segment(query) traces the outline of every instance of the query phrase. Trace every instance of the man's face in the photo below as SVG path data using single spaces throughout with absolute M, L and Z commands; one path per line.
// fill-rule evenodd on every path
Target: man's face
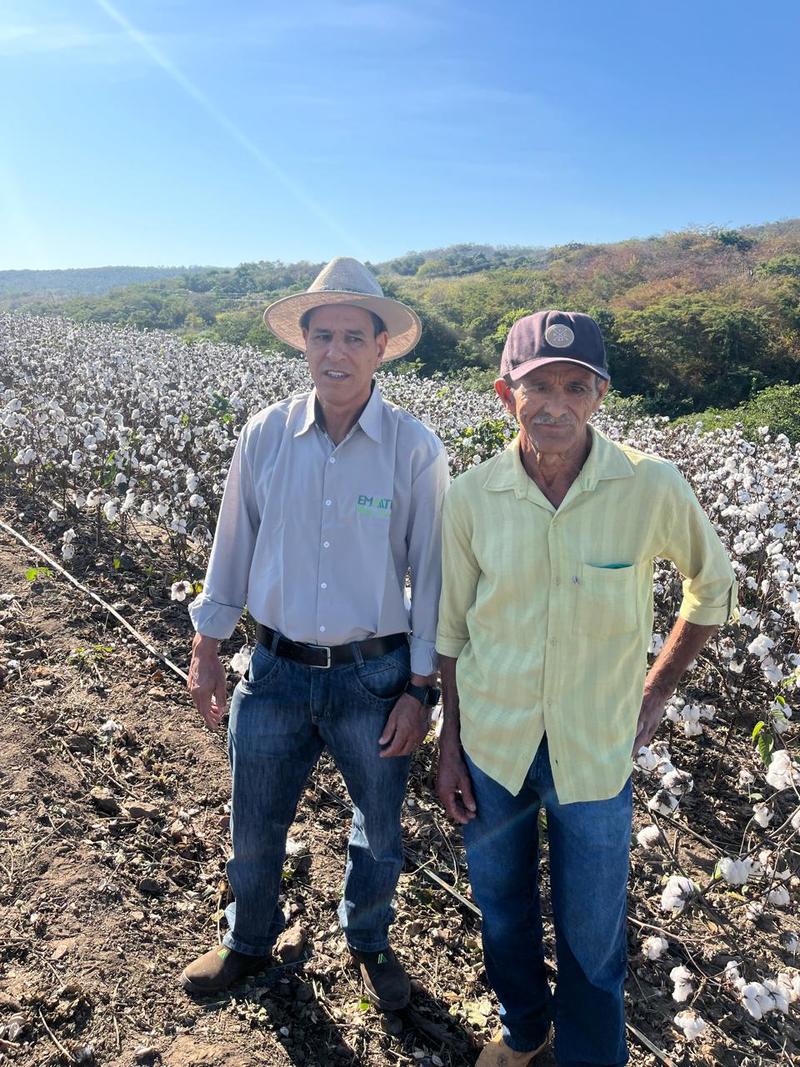
M 576 364 L 565 361 L 551 363 L 531 371 L 510 387 L 503 378 L 495 382 L 496 390 L 506 408 L 515 418 L 538 452 L 562 454 L 584 446 L 586 439 L 586 425 L 591 415 L 599 408 L 608 388 L 608 382 L 587 369 Z
M 369 399 L 372 377 L 382 359 L 389 336 L 385 331 L 375 336 L 372 316 L 364 309 L 347 305 L 331 305 L 313 309 L 308 328 L 303 330 L 310 373 L 320 400 L 347 407 L 365 403 Z

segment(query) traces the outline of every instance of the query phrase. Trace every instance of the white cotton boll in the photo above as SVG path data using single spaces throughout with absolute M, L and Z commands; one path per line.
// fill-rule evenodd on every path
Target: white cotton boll
M 773 685 L 778 685 L 784 678 L 783 672 L 776 662 L 771 656 L 766 656 L 760 664 L 762 673 L 768 682 Z
M 779 981 L 769 979 L 765 979 L 763 985 L 772 1001 L 772 1010 L 778 1011 L 785 1014 L 789 1011 L 789 992 L 783 984 Z
M 774 641 L 763 633 L 758 635 L 748 646 L 748 652 L 762 659 L 768 655 L 770 649 L 774 648 Z
M 86 496 L 81 492 L 76 493 L 74 502 L 76 507 L 81 510 L 85 506 L 86 502 Z
M 766 773 L 766 781 L 778 791 L 796 785 L 800 785 L 800 764 L 792 760 L 788 750 L 781 749 L 772 752 L 769 766 Z
M 790 824 L 795 831 L 800 831 L 800 806 L 794 812 L 790 818 Z
M 661 838 L 661 832 L 657 826 L 653 825 L 648 825 L 637 833 L 636 838 L 638 845 L 644 848 L 653 848 Z
M 654 632 L 651 637 L 648 653 L 652 655 L 658 655 L 662 649 L 664 644 L 664 639 L 662 634 Z
M 118 502 L 114 499 L 109 499 L 103 506 L 103 510 L 106 520 L 110 522 L 117 518 L 119 511 L 119 507 Z
M 750 629 L 756 629 L 760 621 L 760 616 L 758 612 L 741 609 L 739 619 L 741 625 L 749 628 Z
M 764 905 L 759 901 L 753 901 L 746 906 L 745 913 L 749 921 L 755 924 L 761 919 L 764 911 Z
M 57 521 L 60 516 L 60 511 L 56 508 L 52 508 L 48 513 L 48 518 L 52 521 Z
M 687 738 L 690 737 L 702 735 L 704 732 L 703 727 L 699 722 L 693 721 L 684 721 L 683 726 L 684 734 Z
M 673 794 L 662 788 L 658 790 L 648 802 L 647 806 L 649 810 L 665 815 L 670 815 L 678 808 L 678 800 Z
M 163 502 L 156 505 L 155 509 L 154 509 L 158 516 L 162 518 L 168 514 L 169 510 L 169 505 Z
M 199 484 L 199 480 L 197 476 L 193 474 L 189 474 L 186 478 L 186 489 L 192 494 L 197 488 Z
M 795 931 L 788 931 L 781 934 L 781 942 L 782 946 L 787 953 L 791 955 L 796 956 L 800 950 L 800 937 Z
M 670 876 L 662 893 L 661 904 L 661 910 L 682 913 L 688 901 L 696 892 L 696 885 L 689 879 L 682 876 Z
M 725 982 L 732 985 L 740 980 L 739 963 L 737 960 L 729 960 L 726 964 L 723 972 L 722 979 Z
M 190 507 L 197 508 L 204 506 L 205 502 L 204 498 L 198 494 L 192 494 L 189 499 L 189 503 Z
M 745 664 L 744 660 L 733 659 L 729 662 L 728 667 L 731 672 L 735 674 L 740 674 L 743 672 Z
M 672 704 L 667 704 L 665 712 L 665 717 L 670 721 L 676 724 L 680 722 L 681 718 L 681 713 L 679 708 Z
M 773 905 L 780 908 L 787 907 L 790 902 L 790 895 L 785 885 L 780 885 L 769 892 L 768 897 L 768 901 Z
M 689 999 L 694 990 L 692 979 L 692 973 L 685 967 L 681 965 L 674 968 L 670 971 L 670 978 L 674 986 L 672 995 L 672 999 L 679 1003 L 684 1002 Z
M 716 708 L 712 705 L 702 705 L 700 708 L 700 718 L 705 721 L 713 721 L 716 714 Z
M 682 1030 L 687 1041 L 692 1041 L 700 1035 L 706 1028 L 706 1022 L 692 1010 L 683 1010 L 674 1017 L 674 1022 L 676 1026 Z
M 750 770 L 741 766 L 738 777 L 737 782 L 740 787 L 747 787 L 755 783 L 755 777 Z
M 659 755 L 649 746 L 643 746 L 636 755 L 636 763 L 639 768 L 646 772 L 651 772 L 659 765 L 660 759 Z
M 718 862 L 717 870 L 721 878 L 730 885 L 744 885 L 750 878 L 752 873 L 753 865 L 752 861 L 748 858 L 738 859 L 734 859 L 730 857 L 725 857 Z
M 126 475 L 122 473 L 118 473 L 115 478 L 114 485 L 118 487 L 126 484 L 128 480 Z
M 694 786 L 694 782 L 692 776 L 688 772 L 678 770 L 673 768 L 662 776 L 661 783 L 663 788 L 667 790 L 675 796 L 680 798 L 691 792 Z
M 119 723 L 112 719 L 109 719 L 98 728 L 97 732 L 99 734 L 107 739 L 122 732 L 123 728 Z
M 741 991 L 741 1001 L 746 1010 L 754 1019 L 759 1020 L 775 1006 L 769 992 L 763 984 L 756 982 L 751 982 L 744 985 Z
M 66 543 L 62 545 L 61 551 L 61 555 L 64 560 L 69 560 L 73 558 L 75 554 L 75 549 L 71 543 Z
M 232 670 L 242 676 L 244 675 L 248 668 L 252 653 L 252 649 L 248 645 L 244 645 L 231 659 L 230 664 Z
M 686 704 L 681 711 L 682 718 L 687 722 L 699 722 L 701 711 L 700 707 L 694 704 Z
M 761 826 L 765 828 L 769 825 L 773 817 L 773 813 L 768 803 L 758 803 L 753 806 L 754 820 Z
M 653 961 L 659 959 L 669 949 L 669 943 L 665 938 L 657 936 L 649 936 L 643 941 L 642 948 L 642 952 L 646 958 Z
M 773 730 L 779 735 L 785 734 L 790 728 L 790 723 L 787 717 L 779 710 L 773 709 L 771 712 L 772 726 Z

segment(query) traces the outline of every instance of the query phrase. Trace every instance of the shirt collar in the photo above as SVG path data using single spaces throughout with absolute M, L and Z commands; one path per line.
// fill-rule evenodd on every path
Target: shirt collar
M 591 451 L 576 480 L 580 488 L 587 491 L 594 490 L 600 480 L 612 479 L 633 476 L 634 468 L 622 449 L 593 426 L 589 425 L 592 442 Z M 513 490 L 518 499 L 527 498 L 535 484 L 525 471 L 521 461 L 519 436 L 518 434 L 491 470 L 484 484 L 484 488 L 490 491 L 500 491 Z
M 377 443 L 382 443 L 382 426 L 383 400 L 377 382 L 373 382 L 370 398 L 360 415 L 357 424 L 364 432 L 368 436 Z M 302 421 L 293 436 L 298 437 L 306 433 L 316 422 L 316 390 L 312 389 L 305 401 Z

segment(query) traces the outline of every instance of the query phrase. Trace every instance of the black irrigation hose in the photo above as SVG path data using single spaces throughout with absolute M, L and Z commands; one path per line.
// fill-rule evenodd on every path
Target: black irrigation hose
M 98 595 L 81 583 L 60 564 L 26 539 L 23 535 L 0 519 L 0 528 L 13 537 L 62 575 L 73 585 L 100 605 L 122 625 L 151 655 L 155 657 L 186 684 L 189 677 L 170 660 L 155 648 L 118 612 Z M 463 907 L 480 917 L 480 912 L 476 905 L 451 886 L 435 872 L 424 866 L 420 866 L 411 875 L 422 874 L 438 888 L 448 893 Z M 627 1021 L 626 1028 L 634 1038 L 667 1067 L 676 1067 L 675 1062 L 652 1042 L 637 1028 Z M 555 967 L 548 962 L 549 969 L 555 972 Z M 410 857 L 418 863 L 418 858 L 409 853 Z

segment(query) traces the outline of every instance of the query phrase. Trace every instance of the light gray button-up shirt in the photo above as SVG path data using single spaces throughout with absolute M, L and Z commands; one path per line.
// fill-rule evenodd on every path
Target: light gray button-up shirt
M 243 427 L 228 474 L 203 591 L 188 609 L 197 632 L 218 639 L 230 637 L 246 603 L 252 617 L 295 641 L 330 646 L 401 632 L 410 632 L 411 670 L 425 676 L 436 670 L 435 640 L 441 580 L 441 505 L 449 479 L 446 452 L 440 439 L 409 413 L 383 400 L 377 385 L 355 426 L 337 447 L 315 420 L 315 392 L 283 400 L 256 414 Z M 410 571 L 412 591 L 410 606 L 405 595 L 405 578 Z

